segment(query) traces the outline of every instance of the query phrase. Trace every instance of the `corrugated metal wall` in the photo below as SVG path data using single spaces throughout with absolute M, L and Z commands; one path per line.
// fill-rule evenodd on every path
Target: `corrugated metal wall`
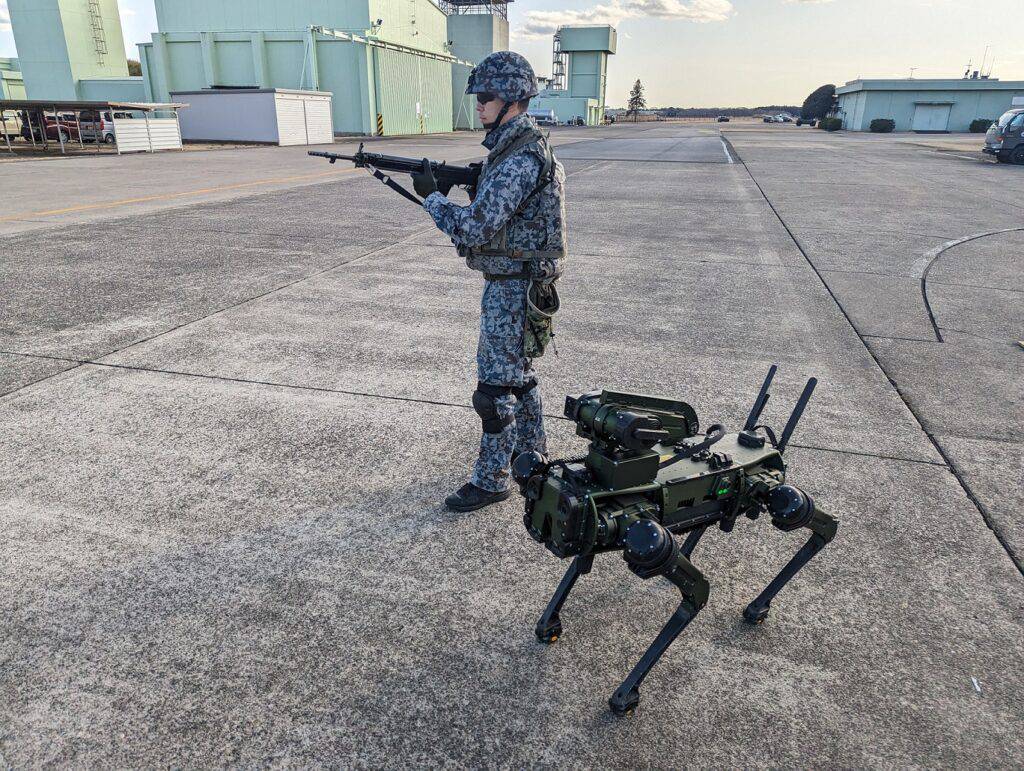
M 413 134 L 452 131 L 452 80 L 450 63 L 398 51 L 375 48 L 373 52 L 376 89 L 377 112 L 383 117 L 384 135 Z
M 201 90 L 214 85 L 241 87 L 310 88 L 333 93 L 333 123 L 335 132 L 352 134 L 377 133 L 379 114 L 385 136 L 453 131 L 453 113 L 461 112 L 460 121 L 465 128 L 473 114 L 472 98 L 463 103 L 453 98 L 453 77 L 457 78 L 456 93 L 462 94 L 469 69 L 451 61 L 396 48 L 387 48 L 318 34 L 311 49 L 308 33 L 300 31 L 279 31 L 251 35 L 247 33 L 213 33 L 203 38 L 210 50 L 210 66 L 204 65 L 203 46 L 196 35 L 154 35 L 154 42 L 141 46 L 147 83 L 154 99 L 166 100 L 170 91 Z M 317 63 L 313 68 L 311 50 Z
M 369 81 L 365 68 L 366 47 L 361 44 L 336 40 L 332 41 L 318 40 L 317 45 L 318 68 L 320 89 L 333 94 L 334 131 L 341 133 L 373 133 L 373 121 L 370 114 Z
M 382 19 L 383 23 L 376 33 L 380 39 L 436 53 L 443 53 L 448 39 L 447 18 L 441 10 L 429 0 L 367 0 L 370 20 Z
M 451 66 L 452 72 L 452 100 L 453 128 L 458 129 L 471 129 L 482 128 L 476 116 L 476 99 L 471 95 L 466 95 L 465 90 L 467 86 L 469 74 L 472 68 L 466 65 L 456 65 Z

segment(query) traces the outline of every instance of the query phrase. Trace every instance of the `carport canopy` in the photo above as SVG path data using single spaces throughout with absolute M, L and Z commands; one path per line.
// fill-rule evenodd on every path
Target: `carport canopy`
M 7 111 L 26 112 L 30 115 L 30 123 L 40 127 L 40 137 L 43 148 L 48 149 L 49 143 L 45 129 L 44 113 L 53 112 L 55 117 L 64 112 L 74 112 L 76 124 L 80 122 L 81 112 L 122 111 L 142 112 L 146 118 L 148 135 L 149 116 L 157 112 L 173 112 L 177 123 L 177 111 L 189 105 L 184 103 L 159 103 L 137 102 L 36 100 L 0 100 L 0 120 L 7 149 L 14 153 L 6 123 Z M 61 151 L 65 153 L 65 143 L 62 132 L 58 129 L 57 136 Z M 35 132 L 30 129 L 28 133 L 32 146 L 36 147 Z M 97 131 L 95 141 L 98 148 L 102 140 Z M 78 142 L 84 148 L 84 141 L 78 131 Z

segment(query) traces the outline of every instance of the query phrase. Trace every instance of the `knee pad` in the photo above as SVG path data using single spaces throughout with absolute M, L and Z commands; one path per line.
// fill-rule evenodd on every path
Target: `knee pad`
M 472 397 L 472 404 L 474 409 L 480 417 L 484 433 L 493 434 L 500 434 L 504 428 L 514 422 L 514 418 L 511 414 L 503 418 L 498 414 L 495 398 L 513 392 L 512 388 L 483 383 L 479 383 L 477 388 Z

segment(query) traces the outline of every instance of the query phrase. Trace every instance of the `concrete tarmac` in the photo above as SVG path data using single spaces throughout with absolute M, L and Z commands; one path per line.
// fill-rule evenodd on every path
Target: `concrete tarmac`
M 640 124 L 553 133 L 569 177 L 570 251 L 555 351 L 538 361 L 553 453 L 576 454 L 583 445 L 560 415 L 564 395 L 596 386 L 664 394 L 691 401 L 704 424 L 740 425 L 770 363 L 781 365 L 765 421 L 780 426 L 808 376 L 821 381 L 787 454 L 792 479 L 842 520 L 838 537 L 779 596 L 765 625 L 745 626 L 739 613 L 804 541 L 761 520 L 705 536 L 693 559 L 711 580 L 711 600 L 643 684 L 640 709 L 628 720 L 612 717 L 605 702 L 678 603 L 673 587 L 630 575 L 618 556 L 600 557 L 562 612 L 565 634 L 552 648 L 534 642 L 532 627 L 566 567 L 525 534 L 518 498 L 470 515 L 444 511 L 442 497 L 463 482 L 478 443 L 479 421 L 470 405 L 481 277 L 467 270 L 425 215 L 363 173 L 298 179 L 323 168 L 295 150 L 229 150 L 182 154 L 170 198 L 133 202 L 137 175 L 163 180 L 171 156 L 130 158 L 131 180 L 107 168 L 104 187 L 91 190 L 84 161 L 14 163 L 27 205 L 0 226 L 0 421 L 0 765 L 221 765 L 670 767 L 909 766 L 1013 767 L 1024 750 L 1024 605 L 1020 388 L 1023 326 L 1019 262 L 1024 173 L 884 136 L 827 135 L 812 129 Z M 383 153 L 472 159 L 479 134 L 377 143 Z M 48 190 L 50 215 L 32 195 Z M 270 177 L 292 180 L 230 188 Z

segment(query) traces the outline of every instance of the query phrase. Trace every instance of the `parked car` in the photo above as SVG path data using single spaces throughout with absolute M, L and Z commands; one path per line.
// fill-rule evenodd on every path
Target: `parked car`
M 87 142 L 93 142 L 100 141 L 107 144 L 113 144 L 116 140 L 114 120 L 125 120 L 133 117 L 129 112 L 112 112 L 108 110 L 100 113 L 93 111 L 82 111 L 81 116 L 80 128 L 82 139 Z M 544 126 L 539 118 L 537 122 Z
M 79 125 L 73 113 L 63 113 L 58 115 L 50 114 L 44 114 L 43 118 L 47 140 L 60 142 L 79 141 Z M 35 142 L 39 143 L 43 141 L 42 132 L 38 122 L 38 114 L 33 114 L 30 120 L 24 111 L 21 115 L 22 126 L 21 135 L 25 141 L 30 141 L 34 138 Z
M 995 156 L 999 162 L 1024 165 L 1024 108 L 1015 108 L 1006 112 L 991 126 L 986 134 L 983 152 Z
M 797 118 L 795 122 L 797 126 L 801 126 L 806 125 L 813 127 L 817 125 L 817 119 L 813 118 L 801 118 Z
M 79 123 L 74 113 L 62 113 L 55 116 L 50 115 L 46 116 L 46 130 L 48 139 L 56 141 L 68 142 L 73 140 L 78 141 L 80 137 Z
M 775 120 L 774 116 L 764 116 L 763 118 L 763 122 L 766 123 L 771 123 L 775 122 Z
M 34 134 L 35 141 L 42 142 L 42 132 L 40 127 L 37 123 L 37 115 L 34 114 L 30 116 L 27 111 L 21 111 L 19 115 L 21 126 L 20 134 L 26 142 L 32 141 L 32 134 Z
M 730 116 L 720 115 L 716 118 L 717 122 L 730 122 Z
M 789 115 L 784 113 L 774 116 L 775 122 L 784 123 L 789 123 L 793 122 L 793 118 Z

